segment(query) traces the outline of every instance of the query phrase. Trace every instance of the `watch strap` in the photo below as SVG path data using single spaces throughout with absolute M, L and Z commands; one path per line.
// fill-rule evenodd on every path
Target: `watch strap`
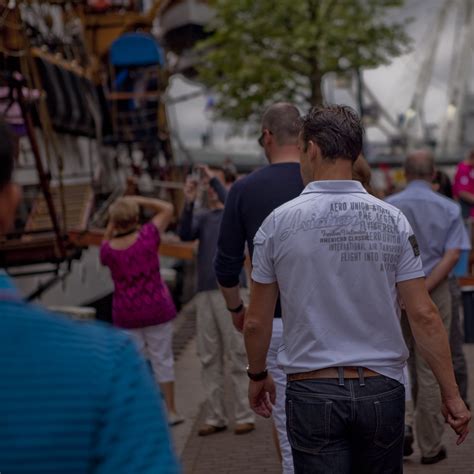
M 261 381 L 267 378 L 268 374 L 268 370 L 266 368 L 264 371 L 257 373 L 252 373 L 247 369 L 247 374 L 250 379 L 250 380 L 258 382 L 259 381 Z
M 232 313 L 237 313 L 241 312 L 244 306 L 244 304 L 242 300 L 240 304 L 240 305 L 235 308 L 231 308 L 227 307 L 227 310 Z

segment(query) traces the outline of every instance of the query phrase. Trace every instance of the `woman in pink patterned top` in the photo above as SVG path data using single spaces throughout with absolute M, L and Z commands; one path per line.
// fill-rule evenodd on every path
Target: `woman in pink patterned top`
M 459 163 L 454 180 L 453 189 L 454 197 L 460 201 L 463 213 L 463 218 L 474 217 L 474 150 L 471 150 L 463 162 Z
M 115 288 L 113 303 L 113 321 L 115 325 L 129 332 L 151 364 L 156 378 L 161 387 L 168 410 L 170 424 L 176 424 L 184 420 L 177 414 L 174 402 L 174 365 L 172 349 L 172 340 L 173 332 L 172 321 L 176 315 L 176 309 L 168 289 L 161 277 L 158 250 L 160 242 L 160 233 L 166 229 L 173 215 L 173 206 L 169 203 L 155 199 L 133 196 L 118 199 L 109 209 L 109 222 L 100 251 L 101 262 L 110 269 Z M 139 206 L 153 209 L 156 213 L 149 223 L 139 227 Z

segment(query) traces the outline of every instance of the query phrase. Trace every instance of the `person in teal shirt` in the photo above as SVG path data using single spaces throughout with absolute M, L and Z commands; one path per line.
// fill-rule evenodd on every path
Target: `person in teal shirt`
M 119 331 L 96 323 L 77 322 L 50 313 L 24 301 L 5 272 L 0 269 L 0 472 L 11 474 L 110 474 L 175 474 L 181 471 L 173 450 L 161 398 L 148 368 L 130 339 Z M 0 121 L 0 236 L 10 229 L 20 197 L 19 188 L 11 182 L 13 163 L 13 145 L 6 125 Z

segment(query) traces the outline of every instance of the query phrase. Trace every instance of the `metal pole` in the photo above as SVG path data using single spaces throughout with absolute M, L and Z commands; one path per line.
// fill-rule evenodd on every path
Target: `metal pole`
M 26 128 L 27 134 L 29 139 L 40 181 L 40 185 L 44 195 L 48 209 L 60 254 L 63 258 L 65 255 L 65 250 L 63 241 L 49 185 L 49 180 L 44 169 L 34 131 L 33 125 L 22 91 L 22 83 L 16 82 L 17 99 L 21 109 Z

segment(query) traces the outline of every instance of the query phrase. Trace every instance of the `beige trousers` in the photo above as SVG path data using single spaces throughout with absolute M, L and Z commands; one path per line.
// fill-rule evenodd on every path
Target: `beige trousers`
M 224 299 L 219 290 L 199 292 L 196 296 L 197 324 L 197 345 L 198 353 L 202 366 L 202 381 L 206 395 L 207 413 L 205 423 L 215 426 L 226 426 L 228 422 L 225 403 L 225 383 L 224 360 L 228 359 L 232 387 L 234 416 L 236 423 L 253 423 L 255 418 L 248 402 L 248 378 L 246 373 L 247 359 L 242 334 L 235 330 L 230 313 L 227 311 Z
M 404 335 L 410 354 L 408 362 L 413 395 L 413 402 L 407 402 L 406 409 L 406 424 L 412 426 L 414 417 L 416 437 L 422 456 L 429 457 L 436 455 L 441 450 L 441 443 L 444 430 L 444 419 L 441 413 L 441 396 L 439 386 L 430 368 L 418 351 L 405 314 L 402 315 L 402 326 Z M 444 325 L 449 335 L 452 314 L 451 297 L 448 280 L 446 280 L 437 287 L 430 295 L 440 313 Z

